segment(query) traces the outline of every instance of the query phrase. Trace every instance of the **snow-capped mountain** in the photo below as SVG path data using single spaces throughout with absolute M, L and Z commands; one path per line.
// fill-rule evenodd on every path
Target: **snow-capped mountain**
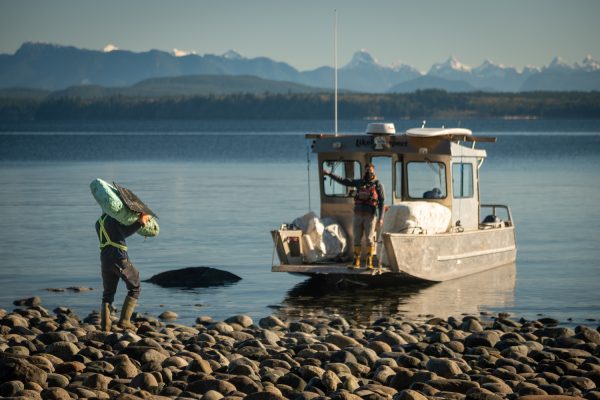
M 463 64 L 459 61 L 454 56 L 450 56 L 445 62 L 441 63 L 437 63 L 432 66 L 429 71 L 427 75 L 439 76 L 443 76 L 448 74 L 461 73 L 467 73 L 471 72 L 472 68 L 468 66 Z
M 361 49 L 353 54 L 351 59 L 348 64 L 347 64 L 342 68 L 347 69 L 377 67 L 381 67 L 378 61 L 365 49 Z
M 246 58 L 240 53 L 232 49 L 230 49 L 221 56 L 224 58 L 230 60 L 241 60 Z
M 600 90 L 600 63 L 588 55 L 582 60 L 581 64 L 577 63 L 570 65 L 559 57 L 555 57 L 548 66 L 544 67 L 537 73 L 532 74 L 523 84 L 520 89 L 522 91 L 585 91 Z
M 584 58 L 580 64 L 578 63 L 575 64 L 575 68 L 587 72 L 597 71 L 600 70 L 600 63 L 592 58 L 592 56 L 588 54 Z
M 13 54 L 0 54 L 0 88 L 13 87 L 41 88 L 54 90 L 82 84 L 90 84 L 108 86 L 122 86 L 131 85 L 148 78 L 190 75 L 249 75 L 270 80 L 287 81 L 327 89 L 333 88 L 334 69 L 327 66 L 308 71 L 299 71 L 287 63 L 275 61 L 266 57 L 247 58 L 235 50 L 230 50 L 221 55 L 206 54 L 201 56 L 193 51 L 176 50 L 169 52 L 154 50 L 138 53 L 119 49 L 112 44 L 109 50 L 90 50 L 44 43 L 25 43 Z M 354 53 L 349 62 L 338 70 L 339 89 L 363 92 L 378 92 L 416 90 L 420 88 L 439 88 L 451 91 L 508 91 L 512 92 L 532 90 L 600 90 L 600 63 L 589 55 L 580 62 L 570 65 L 557 56 L 545 67 L 526 67 L 521 70 L 486 60 L 476 67 L 467 66 L 453 56 L 442 62 L 436 63 L 424 74 L 410 65 L 397 63 L 388 66 L 381 63 L 365 48 Z
M 546 70 L 559 71 L 572 71 L 573 67 L 567 64 L 562 58 L 557 56 L 550 63 L 547 67 L 545 67 Z

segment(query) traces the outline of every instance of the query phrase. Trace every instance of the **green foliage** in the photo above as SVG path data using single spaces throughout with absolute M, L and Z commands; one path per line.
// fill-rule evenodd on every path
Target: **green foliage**
M 122 94 L 114 94 L 97 97 L 50 96 L 31 98 L 0 98 L 0 120 L 22 121 L 29 120 L 154 120 L 171 119 L 178 120 L 243 119 L 327 119 L 332 117 L 334 106 L 332 93 L 240 93 L 181 96 L 126 96 Z M 389 118 L 434 118 L 438 117 L 485 118 L 600 118 L 600 92 L 539 92 L 517 93 L 450 93 L 440 90 L 425 90 L 407 94 L 378 94 L 344 93 L 339 96 L 339 117 L 348 119 L 378 116 Z

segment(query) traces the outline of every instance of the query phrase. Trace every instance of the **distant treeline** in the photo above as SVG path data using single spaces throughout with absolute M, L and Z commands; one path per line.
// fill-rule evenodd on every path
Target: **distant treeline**
M 86 99 L 74 97 L 16 98 L 0 98 L 0 121 L 114 120 L 199 120 L 222 119 L 325 119 L 333 117 L 333 94 L 266 94 L 250 94 L 210 95 L 204 96 L 143 98 L 115 96 Z M 340 118 L 347 119 L 381 116 L 387 118 L 446 118 L 450 117 L 477 118 L 529 117 L 536 118 L 600 118 L 600 92 L 538 92 L 516 93 L 450 93 L 440 90 L 425 90 L 407 94 L 363 94 L 345 93 L 340 95 L 338 105 Z

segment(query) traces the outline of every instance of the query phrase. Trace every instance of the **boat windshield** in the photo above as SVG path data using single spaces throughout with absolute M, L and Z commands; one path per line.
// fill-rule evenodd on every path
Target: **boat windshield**
M 444 164 L 440 162 L 420 161 L 416 161 L 407 163 L 407 175 L 408 193 L 411 198 L 422 199 L 441 199 L 447 197 L 446 180 L 446 169 Z

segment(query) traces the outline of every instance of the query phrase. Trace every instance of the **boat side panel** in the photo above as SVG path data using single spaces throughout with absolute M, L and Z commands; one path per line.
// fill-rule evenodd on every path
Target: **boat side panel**
M 479 272 L 516 261 L 515 235 L 513 226 L 507 228 L 483 230 L 469 232 L 429 235 L 384 234 L 384 242 L 390 264 L 389 268 L 393 271 L 402 272 L 418 278 L 433 281 L 444 281 Z

